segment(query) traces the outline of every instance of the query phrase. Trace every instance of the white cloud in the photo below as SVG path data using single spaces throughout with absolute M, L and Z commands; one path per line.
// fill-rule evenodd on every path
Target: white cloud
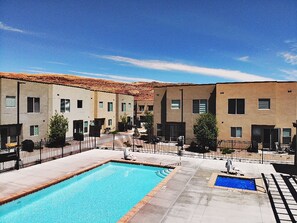
M 37 70 L 42 70 L 40 71 L 44 70 L 44 68 L 38 67 L 29 67 L 30 69 Z
M 293 39 L 288 39 L 290 40 L 285 40 L 284 42 L 289 45 L 290 50 L 296 52 L 297 52 L 297 40 Z
M 69 70 L 69 72 L 82 75 L 86 75 L 95 77 L 99 77 L 111 80 L 123 82 L 148 82 L 157 81 L 157 80 L 142 78 L 130 77 L 117 75 L 107 74 L 101 74 L 97 73 L 85 72 Z
M 16 28 L 12 27 L 7 25 L 2 22 L 0 22 L 0 29 L 2 30 L 21 33 L 26 33 L 26 31 Z
M 101 58 L 119 62 L 123 62 L 129 64 L 139 67 L 150 69 L 161 70 L 172 71 L 176 71 L 196 74 L 208 76 L 212 76 L 217 77 L 233 80 L 240 81 L 268 81 L 273 79 L 253 74 L 245 73 L 240 71 L 234 70 L 220 69 L 203 67 L 195 66 L 184 64 L 165 61 L 155 60 L 142 60 L 125 57 L 119 56 L 110 56 L 92 55 Z
M 63 65 L 67 66 L 68 64 L 60 62 L 52 61 L 46 61 L 46 63 L 54 64 L 59 65 Z
M 290 52 L 283 52 L 279 54 L 284 58 L 286 62 L 290 64 L 295 65 L 297 64 L 297 55 Z
M 288 75 L 284 76 L 286 80 L 290 80 L 295 81 L 297 80 L 297 70 L 286 70 L 283 69 L 279 71 L 283 71 L 282 72 L 287 74 Z
M 243 56 L 235 59 L 243 62 L 248 62 L 249 60 L 249 56 Z
M 63 74 L 58 74 L 60 73 L 46 71 L 42 69 L 43 70 L 39 69 L 23 69 L 25 70 L 21 70 L 21 72 L 25 72 L 37 74 L 50 74 L 61 75 L 65 75 Z

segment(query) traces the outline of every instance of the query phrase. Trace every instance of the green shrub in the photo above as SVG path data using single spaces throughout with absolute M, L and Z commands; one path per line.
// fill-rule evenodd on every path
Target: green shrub
M 223 155 L 227 154 L 231 154 L 236 151 L 233 149 L 228 148 L 224 148 L 223 150 L 222 148 L 222 154 L 225 154 Z

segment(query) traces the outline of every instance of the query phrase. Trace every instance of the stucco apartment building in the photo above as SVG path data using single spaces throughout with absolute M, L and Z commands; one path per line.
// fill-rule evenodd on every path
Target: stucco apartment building
M 276 141 L 283 144 L 289 144 L 292 140 L 295 133 L 292 123 L 296 121 L 297 117 L 297 82 L 274 82 L 253 82 L 231 83 L 224 83 L 197 85 L 181 85 L 179 86 L 155 88 L 154 103 L 154 126 L 155 134 L 162 136 L 167 140 L 174 139 L 180 135 L 184 135 L 188 144 L 194 139 L 193 127 L 198 116 L 202 113 L 209 112 L 215 114 L 218 122 L 219 134 L 218 140 L 257 141 L 260 147 L 273 149 Z
M 135 100 L 134 111 L 134 116 L 135 124 L 139 126 L 139 128 L 144 121 L 145 123 L 145 118 L 146 114 L 145 114 L 147 111 L 153 114 L 154 102 L 154 100 Z
M 26 139 L 30 139 L 34 141 L 38 141 L 47 137 L 49 120 L 56 112 L 65 116 L 68 120 L 68 131 L 65 138 L 72 138 L 77 133 L 88 134 L 90 125 L 93 125 L 96 121 L 104 119 L 104 122 L 100 122 L 101 129 L 108 127 L 113 130 L 117 127 L 117 123 L 123 113 L 121 109 L 117 109 L 124 103 L 131 104 L 131 109 L 127 109 L 127 116 L 133 117 L 133 96 L 119 95 L 111 93 L 100 92 L 82 88 L 62 85 L 25 81 L 19 81 L 14 79 L 4 78 L 0 78 L 0 142 L 1 148 L 5 147 L 6 143 L 16 142 L 18 133 L 20 136 L 20 142 Z M 20 96 L 18 101 L 18 91 Z M 19 116 L 19 122 L 16 120 Z

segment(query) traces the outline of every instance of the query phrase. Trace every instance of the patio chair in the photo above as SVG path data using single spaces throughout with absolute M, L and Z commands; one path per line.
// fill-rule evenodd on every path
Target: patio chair
M 279 142 L 275 142 L 275 144 L 276 152 L 280 154 L 283 153 L 285 153 L 285 148 L 282 148 Z
M 129 148 L 125 148 L 124 151 L 124 159 L 127 160 L 131 160 L 136 161 L 136 157 L 132 154 L 130 153 Z

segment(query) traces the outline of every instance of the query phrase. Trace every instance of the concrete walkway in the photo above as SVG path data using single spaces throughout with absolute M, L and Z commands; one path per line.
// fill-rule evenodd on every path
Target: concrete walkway
M 131 219 L 131 222 L 196 222 L 205 222 L 209 223 L 214 222 L 275 222 L 273 214 L 267 194 L 253 193 L 231 190 L 212 188 L 208 187 L 208 182 L 212 173 L 218 173 L 225 170 L 225 161 L 188 158 L 182 157 L 182 166 L 179 170 L 155 196 Z M 0 200 L 12 195 L 32 188 L 64 176 L 68 174 L 109 159 L 120 159 L 123 152 L 97 149 L 70 156 L 60 159 L 18 170 L 0 174 Z M 262 173 L 276 173 L 271 165 L 267 165 L 244 163 L 233 163 L 239 169 L 247 176 L 260 178 Z M 171 164 L 179 161 L 179 157 L 175 156 L 136 153 L 137 161 L 142 161 L 160 164 Z

